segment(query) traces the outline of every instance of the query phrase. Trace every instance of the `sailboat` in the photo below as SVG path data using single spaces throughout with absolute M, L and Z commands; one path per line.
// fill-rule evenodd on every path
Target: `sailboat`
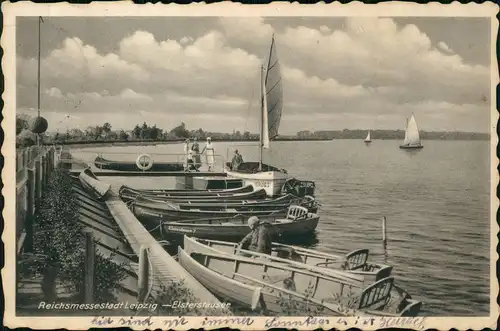
M 368 133 L 364 141 L 366 144 L 367 142 L 367 144 L 372 142 L 371 137 L 371 131 L 368 131 Z
M 402 149 L 419 149 L 423 148 L 420 138 L 419 133 L 418 127 L 413 113 L 410 118 L 407 122 L 406 130 L 405 131 L 405 136 L 403 144 L 399 146 Z
M 277 55 L 274 34 L 271 43 L 267 67 L 261 66 L 261 96 L 260 129 L 260 162 L 244 162 L 235 169 L 226 168 L 227 177 L 241 179 L 244 186 L 252 185 L 255 190 L 265 189 L 267 195 L 271 197 L 279 195 L 284 184 L 288 178 L 287 170 L 277 168 L 263 163 L 262 159 L 263 149 L 269 149 L 270 141 L 277 137 L 283 108 L 283 97 L 282 80 L 279 62 Z

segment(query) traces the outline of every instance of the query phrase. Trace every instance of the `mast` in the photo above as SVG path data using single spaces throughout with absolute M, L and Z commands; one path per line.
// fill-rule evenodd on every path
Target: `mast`
M 40 63 L 41 55 L 41 23 L 43 20 L 41 16 L 39 16 L 38 25 L 38 67 L 37 78 L 38 94 L 37 107 L 38 117 L 40 117 L 40 88 L 41 90 L 40 81 L 40 75 L 41 67 Z
M 263 170 L 262 169 L 263 157 L 263 146 L 264 144 L 263 139 L 264 133 L 264 129 L 268 129 L 264 127 L 264 110 L 265 112 L 264 103 L 264 68 L 262 64 L 261 66 L 261 104 L 260 131 L 260 154 L 259 171 Z
M 37 87 L 38 91 L 36 92 L 38 93 L 37 98 L 37 115 L 39 119 L 40 117 L 40 110 L 41 92 L 40 94 L 41 86 L 40 81 L 41 63 L 40 65 L 41 59 L 41 24 L 43 20 L 41 16 L 39 16 L 38 23 L 38 57 L 37 78 Z M 37 146 L 41 145 L 40 144 L 40 136 L 41 135 L 37 134 Z

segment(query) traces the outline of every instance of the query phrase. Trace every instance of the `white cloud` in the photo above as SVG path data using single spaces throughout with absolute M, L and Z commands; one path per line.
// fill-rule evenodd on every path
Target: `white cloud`
M 116 53 L 104 54 L 76 37 L 68 38 L 42 61 L 43 108 L 66 113 L 104 113 L 123 127 L 134 126 L 142 117 L 162 123 L 184 120 L 203 126 L 203 121 L 194 115 L 204 113 L 206 125 L 220 126 L 220 130 L 236 127 L 241 130 L 250 117 L 254 120 L 253 108 L 249 113 L 249 103 L 258 108 L 260 64 L 267 54 L 273 27 L 260 18 L 220 18 L 215 29 L 209 29 L 202 35 L 196 38 L 185 36 L 174 39 L 160 40 L 148 31 L 135 31 L 119 42 Z M 375 117 L 385 118 L 387 123 L 399 126 L 408 112 L 413 111 L 426 119 L 447 118 L 447 126 L 457 126 L 461 123 L 480 128 L 485 122 L 479 116 L 487 116 L 488 105 L 482 98 L 489 95 L 489 69 L 483 66 L 468 64 L 443 41 L 433 46 L 429 37 L 414 25 L 398 26 L 392 19 L 352 18 L 347 20 L 343 30 L 335 30 L 325 25 L 315 28 L 305 26 L 287 27 L 275 32 L 278 53 L 282 67 L 284 95 L 284 117 L 282 126 L 285 130 L 308 125 L 319 125 L 312 115 L 335 119 L 335 125 L 346 127 L 356 119 L 367 122 Z M 30 108 L 36 106 L 36 62 L 32 59 L 18 58 L 18 107 Z M 332 121 L 319 120 L 324 125 L 334 125 Z

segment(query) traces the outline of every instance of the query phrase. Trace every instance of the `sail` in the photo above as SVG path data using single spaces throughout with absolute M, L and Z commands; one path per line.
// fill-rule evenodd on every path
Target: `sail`
M 262 123 L 264 128 L 267 128 L 267 138 L 265 133 L 262 142 L 264 148 L 269 148 L 269 141 L 278 136 L 280 121 L 282 116 L 283 100 L 283 96 L 282 81 L 279 61 L 277 55 L 274 37 L 273 35 L 270 51 L 268 63 L 263 87 L 265 91 L 264 96 L 263 119 Z
M 365 139 L 365 141 L 371 141 L 371 131 L 369 131 Z
M 420 140 L 418 127 L 415 118 L 413 114 L 408 122 L 406 130 L 405 135 L 404 145 L 420 145 Z

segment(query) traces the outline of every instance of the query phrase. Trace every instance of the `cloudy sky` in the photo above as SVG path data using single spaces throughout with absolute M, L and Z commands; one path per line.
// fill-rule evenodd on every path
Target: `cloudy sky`
M 406 119 L 413 111 L 422 130 L 451 130 L 488 132 L 490 123 L 490 23 L 488 18 L 349 18 L 334 17 L 294 18 L 149 17 L 133 18 L 46 18 L 42 25 L 41 108 L 50 125 L 49 131 L 100 124 L 109 121 L 115 129 L 132 129 L 134 125 L 145 121 L 169 130 L 183 121 L 191 129 L 202 128 L 212 131 L 231 132 L 236 130 L 257 132 L 259 81 L 259 66 L 268 53 L 272 33 L 275 33 L 277 49 L 282 68 L 284 96 L 284 109 L 280 133 L 287 134 L 301 130 L 376 129 L 403 129 Z M 36 114 L 37 100 L 37 18 L 17 18 L 16 38 L 17 50 L 17 112 Z

